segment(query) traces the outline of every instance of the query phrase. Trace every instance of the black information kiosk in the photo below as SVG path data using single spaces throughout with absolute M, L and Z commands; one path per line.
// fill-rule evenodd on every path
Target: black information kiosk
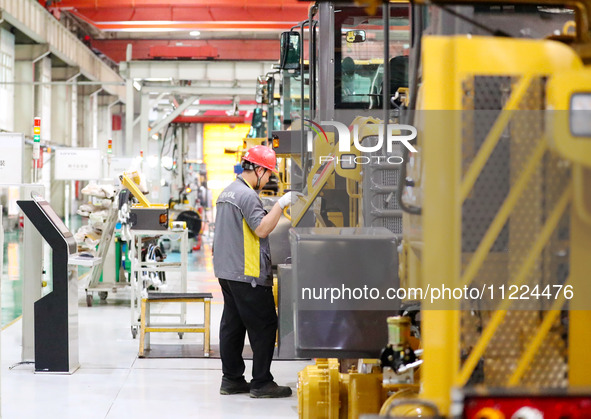
M 70 275 L 68 264 L 79 264 L 74 259 L 77 249 L 76 242 L 72 234 L 52 208 L 48 202 L 38 195 L 33 195 L 33 200 L 21 200 L 16 202 L 22 210 L 52 249 L 52 267 L 53 291 L 43 297 L 34 303 L 35 345 L 35 372 L 73 373 L 79 366 L 78 347 L 78 290 L 77 269 L 72 270 Z

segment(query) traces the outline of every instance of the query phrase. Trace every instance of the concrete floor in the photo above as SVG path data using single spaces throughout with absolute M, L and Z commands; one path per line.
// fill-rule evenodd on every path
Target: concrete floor
M 35 374 L 33 365 L 21 365 L 8 369 L 21 360 L 21 320 L 3 329 L 1 337 L 1 409 L 2 419 L 51 418 L 106 418 L 110 419 L 153 418 L 297 418 L 297 402 L 296 389 L 297 373 L 311 361 L 273 361 L 272 372 L 278 384 L 291 386 L 294 393 L 289 399 L 251 399 L 248 394 L 221 396 L 219 390 L 221 375 L 221 360 L 214 358 L 137 358 L 139 342 L 131 337 L 130 322 L 129 293 L 125 290 L 109 297 L 104 303 L 95 298 L 95 306 L 88 308 L 85 302 L 84 281 L 80 281 L 79 303 L 80 369 L 71 375 Z M 221 292 L 212 271 L 210 247 L 206 245 L 204 249 L 191 255 L 189 259 L 188 290 L 194 292 L 212 292 L 214 299 L 212 306 L 212 345 L 218 345 L 218 329 L 223 307 Z M 186 335 L 181 342 L 176 334 L 155 334 L 151 339 L 156 348 L 179 348 L 181 343 L 187 348 L 198 348 L 202 343 L 201 335 Z M 167 274 L 170 290 L 174 291 L 180 281 L 172 274 Z M 189 316 L 200 316 L 202 312 L 195 307 L 188 312 Z M 251 362 L 247 361 L 246 379 L 250 379 Z

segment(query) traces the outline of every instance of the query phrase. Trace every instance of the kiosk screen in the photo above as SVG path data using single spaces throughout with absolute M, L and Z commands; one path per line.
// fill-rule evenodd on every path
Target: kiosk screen
M 33 196 L 35 201 L 40 208 L 64 237 L 71 237 L 73 236 L 67 227 L 62 221 L 60 217 L 55 212 L 48 202 L 39 196 Z

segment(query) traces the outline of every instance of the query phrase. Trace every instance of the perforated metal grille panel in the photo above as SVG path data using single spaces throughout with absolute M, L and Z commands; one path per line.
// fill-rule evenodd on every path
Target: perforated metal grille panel
M 532 289 L 537 285 L 540 292 L 547 285 L 564 284 L 568 275 L 568 212 L 562 215 L 541 252 L 532 256 L 534 261 L 529 269 L 524 269 L 524 265 L 569 181 L 570 175 L 568 166 L 555 155 L 546 150 L 541 160 L 533 166 L 531 175 L 506 221 L 502 225 L 486 258 L 471 284 L 475 286 L 508 286 L 518 281 Z M 462 207 L 462 268 L 463 274 L 504 203 L 519 183 L 538 145 L 545 141 L 544 108 L 546 79 L 534 79 L 491 154 Z M 523 294 L 524 288 L 520 288 L 508 313 L 489 344 L 479 367 L 473 375 L 471 383 L 480 382 L 488 386 L 505 386 L 545 315 L 541 310 L 548 309 L 554 300 L 546 298 L 532 298 L 531 294 Z M 463 175 L 468 172 L 500 113 L 514 91 L 519 77 L 473 76 L 463 83 L 464 93 L 462 125 L 463 141 Z M 566 377 L 567 365 L 565 351 L 568 339 L 564 325 L 558 318 L 519 384 L 537 387 L 564 387 L 567 383 Z M 462 354 L 468 354 L 493 315 L 492 311 L 471 312 L 467 310 L 462 313 Z M 498 293 L 496 298 L 470 306 L 466 303 L 465 309 L 484 310 L 495 310 L 501 300 Z
M 380 184 L 384 186 L 396 186 L 398 182 L 399 173 L 397 169 L 393 170 L 385 170 L 375 171 L 372 175 L 372 181 L 377 184 Z
M 402 234 L 402 213 L 396 199 L 396 189 L 399 177 L 400 165 L 395 163 L 400 161 L 392 156 L 401 156 L 402 152 L 399 145 L 395 144 L 390 153 L 387 152 L 387 147 L 384 141 L 383 147 L 375 152 L 363 153 L 363 156 L 371 158 L 370 163 L 363 166 L 362 176 L 363 206 L 363 217 L 366 226 L 379 227 L 385 227 L 396 234 Z M 379 141 L 377 136 L 367 136 L 362 141 L 362 146 L 367 147 L 376 145 Z
M 382 194 L 376 195 L 371 199 L 372 204 L 372 208 L 380 210 L 398 210 L 399 208 L 394 191 L 389 194 Z
M 510 311 L 492 340 L 489 344 L 482 363 L 473 374 L 471 384 L 484 384 L 489 387 L 504 387 L 517 366 L 520 358 L 536 332 L 542 320 L 542 313 L 537 311 Z M 539 388 L 558 388 L 567 386 L 567 363 L 565 357 L 567 343 L 564 334 L 564 325 L 559 317 L 552 326 L 551 332 L 547 335 L 521 381 L 520 385 Z M 476 316 L 474 312 L 464 311 L 462 321 L 462 347 L 464 353 L 475 344 L 480 334 L 476 332 L 487 325 L 493 312 L 479 312 Z M 472 333 L 465 333 L 471 329 Z
M 402 231 L 402 217 L 398 218 L 377 218 L 372 221 L 371 227 L 384 227 L 391 231 L 395 233 Z

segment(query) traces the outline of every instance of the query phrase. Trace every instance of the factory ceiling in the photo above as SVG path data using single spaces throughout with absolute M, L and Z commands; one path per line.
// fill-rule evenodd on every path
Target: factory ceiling
M 92 49 L 103 54 L 115 62 L 125 61 L 127 45 L 132 44 L 132 59 L 166 59 L 251 60 L 277 60 L 279 55 L 279 33 L 290 29 L 294 24 L 306 19 L 310 2 L 294 0 L 90 0 L 38 0 L 42 4 Z

